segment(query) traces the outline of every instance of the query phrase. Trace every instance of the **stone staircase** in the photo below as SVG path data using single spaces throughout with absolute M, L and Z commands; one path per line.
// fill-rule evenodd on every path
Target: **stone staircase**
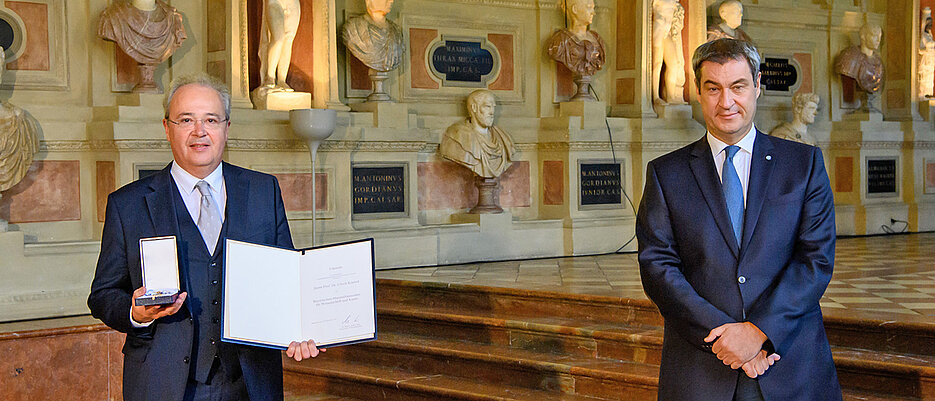
M 285 359 L 285 383 L 289 394 L 330 394 L 364 400 L 655 400 L 662 335 L 662 319 L 650 301 L 597 296 L 438 283 L 426 283 L 379 279 L 377 285 L 379 340 L 363 344 L 334 348 L 312 361 L 300 363 Z M 863 320 L 833 315 L 825 319 L 846 400 L 935 400 L 935 322 L 898 323 Z

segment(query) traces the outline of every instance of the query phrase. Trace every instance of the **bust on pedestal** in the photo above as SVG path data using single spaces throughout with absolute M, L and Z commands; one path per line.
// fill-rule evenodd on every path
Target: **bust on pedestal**
M 820 99 L 817 94 L 807 93 L 797 93 L 792 99 L 793 120 L 790 122 L 785 122 L 779 125 L 770 131 L 770 135 L 781 138 L 811 145 L 816 146 L 817 142 L 812 136 L 807 133 L 807 124 L 814 123 Z
M 0 198 L 2 198 L 2 193 L 19 183 L 25 176 L 33 161 L 34 156 L 39 147 L 38 136 L 38 123 L 22 109 L 5 101 L 0 101 Z M 4 52 L 0 48 L 0 82 L 6 65 Z M 8 231 L 8 223 L 0 218 L 0 233 Z
M 311 106 L 311 93 L 295 92 L 286 82 L 291 63 L 292 48 L 301 17 L 301 5 L 299 0 L 263 0 L 263 17 L 261 27 L 261 35 L 258 54 L 261 62 L 260 71 L 262 78 L 262 83 L 251 94 L 255 109 L 280 110 L 305 109 Z
M 741 2 L 737 0 L 726 0 L 720 4 L 718 11 L 722 22 L 716 25 L 710 26 L 707 31 L 707 41 L 709 42 L 718 39 L 725 38 L 729 38 L 751 42 L 752 40 L 740 26 L 742 24 L 743 10 L 743 6 Z
M 494 94 L 490 90 L 481 89 L 473 92 L 467 97 L 468 119 L 454 124 L 447 128 L 440 145 L 439 152 L 443 157 L 472 171 L 475 176 L 475 185 L 478 190 L 478 203 L 470 212 L 475 214 L 504 212 L 499 204 L 500 176 L 511 165 L 515 151 L 513 141 L 509 135 L 494 124 L 496 101 Z
M 573 73 L 577 89 L 571 100 L 595 101 L 588 89 L 592 75 L 601 69 L 605 62 L 605 46 L 603 41 L 597 33 L 587 28 L 592 21 L 595 14 L 594 0 L 568 0 L 561 3 L 565 5 L 565 13 L 570 27 L 556 31 L 547 42 L 547 50 L 551 58 L 561 63 Z
M 182 22 L 182 16 L 178 11 L 161 0 L 117 0 L 101 14 L 97 35 L 103 39 L 115 42 L 125 53 L 137 62 L 140 73 L 140 82 L 134 87 L 133 92 L 162 93 L 154 80 L 155 67 L 169 58 L 180 46 L 187 36 Z
M 864 111 L 881 112 L 875 103 L 876 96 L 882 87 L 884 74 L 883 62 L 878 52 L 882 35 L 882 30 L 878 25 L 868 22 L 860 28 L 860 45 L 847 48 L 840 53 L 834 66 L 836 72 L 842 76 L 842 85 L 852 85 L 856 82 L 857 89 L 866 94 L 867 100 L 863 105 L 858 105 L 858 111 L 863 107 Z
M 373 102 L 388 102 L 393 100 L 385 91 L 384 82 L 388 77 L 388 72 L 397 68 L 400 62 L 404 48 L 402 31 L 397 24 L 386 18 L 392 7 L 393 0 L 366 0 L 367 14 L 351 18 L 345 23 L 342 29 L 342 38 L 349 51 L 364 64 L 370 68 L 369 74 L 373 85 L 373 90 L 366 100 Z

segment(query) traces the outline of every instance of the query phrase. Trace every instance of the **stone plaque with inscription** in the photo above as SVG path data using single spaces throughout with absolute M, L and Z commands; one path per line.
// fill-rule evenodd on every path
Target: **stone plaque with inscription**
M 485 87 L 495 73 L 499 65 L 499 56 L 495 48 L 483 38 L 455 38 L 443 36 L 443 40 L 435 44 L 429 52 L 431 71 L 437 78 L 441 79 L 444 86 L 467 87 Z
M 796 60 L 790 57 L 765 57 L 763 62 L 760 64 L 761 74 L 761 82 L 765 90 L 772 92 L 776 92 L 791 95 L 799 85 L 799 75 Z
M 579 168 L 580 172 L 580 206 L 586 206 L 609 205 L 622 205 L 622 184 L 621 163 L 581 163 Z
M 897 170 L 897 160 L 894 158 L 888 158 L 884 159 L 867 159 L 867 193 L 880 195 L 883 194 L 897 194 L 897 181 L 898 177 Z
M 352 214 L 359 215 L 391 214 L 401 216 L 407 214 L 406 201 L 406 165 L 376 165 L 352 166 Z

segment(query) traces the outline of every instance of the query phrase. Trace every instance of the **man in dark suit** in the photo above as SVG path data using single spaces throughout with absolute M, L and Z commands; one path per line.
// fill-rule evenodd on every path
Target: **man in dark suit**
M 221 342 L 220 313 L 224 238 L 292 248 L 292 241 L 277 180 L 272 176 L 221 162 L 230 124 L 230 96 L 225 86 L 204 74 L 180 78 L 174 82 L 166 97 L 164 127 L 175 160 L 160 172 L 124 186 L 108 197 L 100 255 L 88 302 L 92 315 L 114 329 L 128 334 L 123 348 L 124 358 L 123 396 L 125 400 L 279 400 L 283 399 L 282 354 L 276 350 Z M 158 306 L 135 306 L 133 299 L 143 294 L 139 239 L 144 238 L 176 235 L 182 292 L 174 304 Z M 286 355 L 299 360 L 316 356 L 319 351 L 310 340 L 291 343 Z
M 759 56 L 752 44 L 732 39 L 721 39 L 701 45 L 694 53 L 693 65 L 707 132 L 699 141 L 649 162 L 636 225 L 643 288 L 666 319 L 659 385 L 659 400 L 841 400 L 842 396 L 825 331 L 819 301 L 832 276 L 835 239 L 833 197 L 819 148 L 763 135 L 752 124 L 760 91 Z

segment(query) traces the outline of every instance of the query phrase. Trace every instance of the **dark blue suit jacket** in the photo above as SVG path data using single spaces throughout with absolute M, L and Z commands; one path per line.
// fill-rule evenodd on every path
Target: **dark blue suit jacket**
M 771 137 L 757 131 L 754 143 L 741 245 L 737 246 L 710 148 L 705 138 L 648 163 L 644 191 L 637 218 L 636 231 L 639 243 L 639 262 L 644 289 L 666 319 L 659 386 L 659 400 L 732 400 L 738 374 L 744 374 L 723 364 L 702 341 L 711 329 L 726 323 L 750 321 L 764 332 L 781 359 L 758 379 L 766 400 L 841 400 L 842 396 L 825 331 L 819 301 L 831 278 L 836 238 L 832 192 L 819 148 Z
M 156 320 L 149 328 L 137 329 L 132 327 L 129 318 L 132 292 L 142 284 L 139 238 L 179 235 L 173 191 L 177 191 L 167 167 L 157 173 L 124 186 L 108 197 L 100 254 L 88 302 L 92 315 L 114 329 L 127 334 L 125 345 L 123 392 L 125 400 L 177 400 L 183 397 L 189 375 L 189 358 L 194 340 L 191 304 L 188 299 L 179 313 Z M 256 243 L 292 248 L 292 241 L 278 183 L 275 177 L 224 163 L 223 172 L 227 193 L 226 220 L 227 238 Z M 283 399 L 281 352 L 273 349 L 234 345 L 251 400 Z M 187 260 L 179 259 L 183 291 L 187 286 Z

